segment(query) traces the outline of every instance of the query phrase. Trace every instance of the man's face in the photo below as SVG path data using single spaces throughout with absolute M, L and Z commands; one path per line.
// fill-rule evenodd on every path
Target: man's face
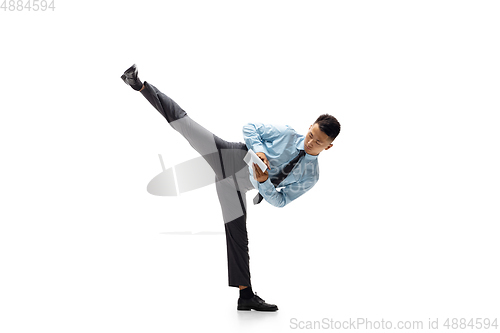
M 317 123 L 315 123 L 309 127 L 309 129 L 305 137 L 304 142 L 304 149 L 307 154 L 313 155 L 317 155 L 324 150 L 328 150 L 332 145 L 332 140 L 325 133 L 321 131 Z

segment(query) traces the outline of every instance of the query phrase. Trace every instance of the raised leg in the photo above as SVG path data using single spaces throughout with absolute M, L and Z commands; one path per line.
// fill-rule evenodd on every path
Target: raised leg
M 208 163 L 215 172 L 215 180 L 217 192 L 223 215 L 225 226 L 227 249 L 229 285 L 234 287 L 243 286 L 251 286 L 250 279 L 248 241 L 246 227 L 246 205 L 245 192 L 253 188 L 249 178 L 248 167 L 243 160 L 247 150 L 246 144 L 239 142 L 228 142 L 219 138 L 190 118 L 180 106 L 169 97 L 147 82 L 144 82 L 144 86 L 141 92 L 146 98 L 165 118 L 173 128 L 181 134 L 190 144 Z
M 225 174 L 222 163 L 219 149 L 224 147 L 218 147 L 218 143 L 223 145 L 224 141 L 219 138 L 190 118 L 184 110 L 174 101 L 151 84 L 144 82 L 144 89 L 140 91 L 146 99 L 162 114 L 171 126 L 184 137 L 197 152 L 207 161 L 218 177 L 224 178 Z

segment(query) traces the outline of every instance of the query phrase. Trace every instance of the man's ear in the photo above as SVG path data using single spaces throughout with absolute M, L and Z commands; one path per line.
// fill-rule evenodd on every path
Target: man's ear
M 333 145 L 334 144 L 330 144 L 324 149 L 326 150 L 330 149 Z
M 311 129 L 313 125 L 310 125 L 309 130 Z

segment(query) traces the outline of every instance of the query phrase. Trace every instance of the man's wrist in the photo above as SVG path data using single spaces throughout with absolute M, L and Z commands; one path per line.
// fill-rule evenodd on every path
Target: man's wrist
M 259 181 L 260 184 L 262 184 L 268 181 L 266 180 L 269 180 L 269 177 L 268 177 L 263 181 Z

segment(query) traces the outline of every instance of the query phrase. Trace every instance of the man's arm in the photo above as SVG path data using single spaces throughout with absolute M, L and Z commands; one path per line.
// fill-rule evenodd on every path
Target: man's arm
M 264 142 L 271 142 L 278 138 L 280 138 L 287 129 L 287 126 L 281 126 L 269 125 L 261 123 L 247 123 L 243 128 L 243 134 L 245 143 L 249 149 L 251 149 L 256 153 L 262 152 L 267 155 L 267 151 Z
M 318 180 L 310 177 L 288 185 L 282 188 L 278 191 L 268 177 L 268 172 L 263 173 L 255 163 L 253 166 L 254 179 L 258 181 L 259 192 L 266 201 L 276 207 L 283 207 L 299 197 L 313 187 Z
M 310 178 L 294 183 L 290 184 L 282 188 L 278 191 L 274 186 L 269 179 L 261 183 L 259 181 L 259 191 L 265 200 L 272 205 L 276 207 L 283 207 L 285 206 L 305 193 L 309 190 L 315 185 L 316 181 Z

